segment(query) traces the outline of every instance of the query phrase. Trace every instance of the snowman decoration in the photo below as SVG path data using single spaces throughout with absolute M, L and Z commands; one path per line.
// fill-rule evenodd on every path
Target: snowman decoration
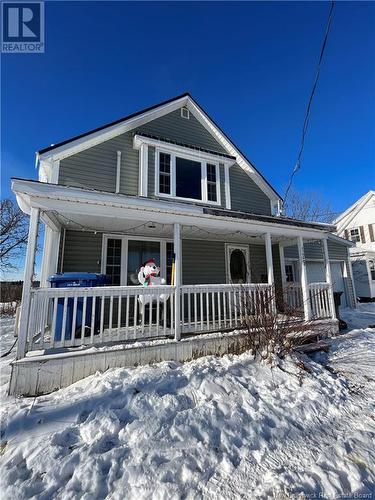
M 159 277 L 160 269 L 155 262 L 153 258 L 148 260 L 140 267 L 138 274 L 138 280 L 141 285 L 145 287 L 150 287 L 160 285 L 165 285 L 165 279 Z M 157 298 L 151 296 L 152 290 L 150 290 L 150 296 L 144 295 L 139 296 L 139 301 L 144 305 L 148 304 Z M 170 296 L 168 295 L 163 295 L 160 295 L 161 302 Z

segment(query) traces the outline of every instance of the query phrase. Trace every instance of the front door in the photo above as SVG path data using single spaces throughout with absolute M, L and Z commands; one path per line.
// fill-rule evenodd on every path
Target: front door
M 227 245 L 226 250 L 226 262 L 227 282 L 229 283 L 238 284 L 251 282 L 250 281 L 249 248 L 248 246 L 244 245 Z

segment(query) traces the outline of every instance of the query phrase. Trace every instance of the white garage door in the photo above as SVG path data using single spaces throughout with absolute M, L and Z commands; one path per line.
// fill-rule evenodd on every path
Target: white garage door
M 342 266 L 340 262 L 331 262 L 331 267 L 333 286 L 334 291 L 343 292 L 343 294 L 341 297 L 341 304 L 344 308 L 347 304 L 342 270 Z M 309 283 L 320 282 L 325 282 L 325 272 L 324 263 L 318 262 L 307 262 L 307 277 Z

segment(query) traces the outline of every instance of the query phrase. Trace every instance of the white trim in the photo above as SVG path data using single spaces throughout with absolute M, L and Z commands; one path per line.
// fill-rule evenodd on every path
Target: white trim
M 247 267 L 246 276 L 246 283 L 251 283 L 251 277 L 250 256 L 249 245 L 245 245 L 230 243 L 225 243 L 225 256 L 226 278 L 226 284 L 232 284 L 230 273 L 230 259 L 231 255 L 234 250 L 238 250 L 242 251 L 245 255 L 246 267 Z
M 329 298 L 331 311 L 331 315 L 332 319 L 336 319 L 335 305 L 334 301 L 333 288 L 332 278 L 331 265 L 329 257 L 327 239 L 322 239 L 323 253 L 325 272 L 325 277 L 326 281 L 329 285 Z
M 25 263 L 23 285 L 19 330 L 17 352 L 17 360 L 25 356 L 28 333 L 29 316 L 31 299 L 31 290 L 34 273 L 36 248 L 38 235 L 39 218 L 40 210 L 37 208 L 32 208 L 31 210 L 29 227 L 27 247 L 25 259 Z
M 185 119 L 190 119 L 190 113 L 189 109 L 185 107 L 181 107 L 181 117 Z M 185 117 L 184 114 L 184 110 L 187 114 Z
M 122 153 L 121 151 L 117 151 L 117 155 L 116 172 L 116 183 L 115 192 L 118 193 L 120 192 L 120 185 L 121 167 L 121 157 Z
M 228 164 L 224 164 L 224 173 L 225 193 L 225 203 L 226 209 L 230 210 L 231 208 L 231 202 L 230 183 L 229 166 Z
M 181 226 L 179 223 L 175 223 L 173 232 L 174 236 L 173 242 L 174 246 L 175 269 L 174 274 L 175 295 L 174 314 L 174 320 L 175 340 L 178 341 L 181 339 L 181 330 L 180 307 L 180 296 L 182 260 L 181 249 Z
M 282 283 L 284 287 L 287 282 L 286 271 L 285 267 L 287 264 L 286 265 L 286 260 L 284 254 L 284 247 L 279 242 L 279 254 L 280 264 Z M 292 277 L 295 278 L 295 276 Z
M 155 152 L 155 195 L 161 198 L 165 198 L 212 205 L 221 206 L 220 171 L 219 162 L 211 160 L 207 161 L 201 156 L 191 155 L 190 152 L 186 152 L 186 148 L 182 151 L 177 153 L 175 150 L 162 147 L 156 147 Z M 201 164 L 201 199 L 189 198 L 180 197 L 176 195 L 176 158 L 180 158 L 190 160 Z M 160 193 L 160 153 L 168 154 L 170 157 L 170 181 L 171 193 Z M 216 171 L 216 193 L 217 201 L 208 200 L 207 177 L 207 164 L 215 165 Z
M 304 316 L 305 321 L 309 321 L 311 318 L 311 309 L 309 293 L 309 289 L 307 275 L 306 263 L 304 251 L 304 245 L 302 236 L 297 236 L 297 244 L 300 268 L 299 271 L 301 286 L 303 302 Z
M 266 261 L 267 265 L 267 274 L 268 284 L 274 284 L 273 260 L 272 251 L 272 246 L 271 235 L 268 231 L 264 236 L 265 242 Z
M 152 138 L 136 134 L 133 140 L 133 145 L 134 149 L 140 149 L 143 144 L 153 147 L 158 148 L 164 152 L 171 154 L 187 156 L 195 161 L 205 160 L 209 163 L 216 163 L 218 162 L 230 165 L 235 164 L 235 158 L 227 158 L 225 155 L 215 154 L 200 150 L 167 142 L 162 140 Z
M 148 145 L 144 143 L 140 144 L 139 157 L 139 196 L 147 197 L 148 193 Z
M 167 256 L 166 249 L 166 243 L 173 243 L 173 239 L 161 237 L 147 237 L 132 235 L 122 235 L 109 233 L 105 233 L 102 238 L 101 261 L 101 273 L 106 275 L 107 249 L 107 245 L 108 239 L 117 239 L 121 240 L 121 263 L 120 282 L 120 286 L 127 286 L 128 246 L 129 241 L 150 241 L 160 243 L 160 276 L 166 279 L 167 275 L 166 256 Z

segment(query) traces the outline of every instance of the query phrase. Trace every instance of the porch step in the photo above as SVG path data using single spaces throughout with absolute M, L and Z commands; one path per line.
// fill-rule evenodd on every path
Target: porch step
M 302 353 L 307 354 L 315 352 L 320 351 L 328 352 L 330 348 L 330 344 L 326 341 L 322 340 L 319 340 L 319 341 L 307 344 L 302 345 L 297 347 L 295 350 Z

